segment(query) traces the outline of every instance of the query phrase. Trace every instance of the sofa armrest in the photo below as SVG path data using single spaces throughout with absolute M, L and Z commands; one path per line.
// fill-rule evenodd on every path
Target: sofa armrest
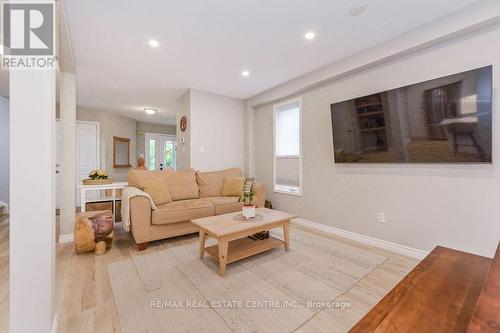
M 263 183 L 255 182 L 252 189 L 257 199 L 256 205 L 258 206 L 256 207 L 263 207 L 265 206 L 266 194 L 266 187 Z
M 130 215 L 131 231 L 135 241 L 138 244 L 147 242 L 151 240 L 151 221 L 152 211 L 151 204 L 148 198 L 139 196 L 131 198 L 129 203 L 130 207 Z

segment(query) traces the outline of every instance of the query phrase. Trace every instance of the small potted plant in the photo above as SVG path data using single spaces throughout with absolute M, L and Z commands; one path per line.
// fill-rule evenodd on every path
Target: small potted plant
M 87 179 L 83 180 L 83 184 L 86 185 L 106 184 L 110 184 L 113 182 L 112 181 L 108 176 L 107 172 L 103 170 L 98 169 L 96 170 L 92 170 L 89 174 L 89 179 Z
M 256 214 L 256 207 L 254 203 L 253 202 L 254 196 L 254 192 L 250 191 L 251 192 L 244 193 L 243 197 L 240 198 L 239 201 L 244 203 L 242 209 L 242 214 L 245 219 L 255 218 Z
M 97 169 L 98 170 L 94 170 L 89 173 L 89 178 L 93 180 L 100 179 L 106 179 L 108 178 L 108 174 L 103 170 Z

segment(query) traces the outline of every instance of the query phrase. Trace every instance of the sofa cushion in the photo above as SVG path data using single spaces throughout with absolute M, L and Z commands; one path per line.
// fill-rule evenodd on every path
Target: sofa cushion
M 158 178 L 164 179 L 166 185 L 173 201 L 174 200 L 194 199 L 199 197 L 197 182 L 196 184 L 196 172 L 193 168 L 188 170 L 178 171 L 167 170 L 161 171 L 129 170 L 128 174 L 128 182 L 129 186 L 140 187 L 140 181 L 151 180 Z
M 169 169 L 169 170 L 156 171 L 140 170 L 129 170 L 128 175 L 128 185 L 140 188 L 140 182 L 142 181 L 153 180 L 159 178 L 166 179 L 166 175 L 173 172 L 173 171 Z
M 214 214 L 214 205 L 209 202 L 198 199 L 190 199 L 186 200 L 181 200 L 158 206 L 156 210 L 152 212 L 152 219 L 151 223 L 155 225 L 168 224 L 181 222 L 204 217 L 213 216 Z
M 196 180 L 198 185 L 199 193 L 200 198 L 218 196 L 222 196 L 223 182 L 225 177 L 242 177 L 242 172 L 240 168 L 230 168 L 225 170 L 209 172 L 196 172 Z
M 238 197 L 242 197 L 243 195 L 243 190 L 245 183 L 245 177 L 224 177 L 222 194 L 223 196 Z
M 209 202 L 214 205 L 215 209 L 215 215 L 219 215 L 228 213 L 241 211 L 242 209 L 243 202 L 238 202 L 240 197 L 206 197 L 199 200 L 201 200 Z
M 178 171 L 165 174 L 165 182 L 173 200 L 197 199 L 199 195 L 196 180 L 196 173 L 194 169 L 190 169 L 188 170 Z
M 160 178 L 157 178 L 152 180 L 144 180 L 140 182 L 140 185 L 143 190 L 151 196 L 155 205 L 160 205 L 172 202 L 171 196 L 166 186 L 164 179 Z

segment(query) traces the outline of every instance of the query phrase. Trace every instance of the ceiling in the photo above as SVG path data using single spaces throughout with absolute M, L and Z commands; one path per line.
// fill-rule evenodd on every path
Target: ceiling
M 77 97 L 79 105 L 122 113 L 138 120 L 161 123 L 173 123 L 175 119 L 175 99 L 189 87 L 238 98 L 245 99 L 316 69 L 349 56 L 434 20 L 477 1 L 475 0 L 281 0 L 185 0 L 181 1 L 159 0 L 66 0 L 67 17 L 77 69 Z M 352 6 L 361 4 L 367 6 L 366 13 L 354 17 L 348 14 Z M 153 116 L 146 115 L 142 109 L 149 106 L 158 108 L 159 112 Z M 305 40 L 304 33 L 312 30 L 317 34 L 315 40 Z M 161 45 L 154 50 L 148 44 L 149 39 L 157 39 Z M 240 76 L 243 69 L 251 72 L 249 77 Z

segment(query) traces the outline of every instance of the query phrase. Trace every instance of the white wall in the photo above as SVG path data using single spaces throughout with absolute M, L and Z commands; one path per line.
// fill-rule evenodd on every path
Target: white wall
M 76 147 L 75 143 L 76 133 L 76 77 L 74 73 L 61 72 L 59 79 L 60 119 L 60 171 L 59 179 L 60 183 L 58 196 L 60 209 L 60 234 L 70 234 L 74 231 L 75 211 L 76 179 Z
M 177 153 L 176 164 L 177 170 L 182 170 L 189 169 L 191 164 L 190 157 L 190 133 L 191 129 L 190 106 L 190 101 L 191 91 L 189 90 L 183 94 L 176 100 L 177 118 L 176 136 L 177 138 Z M 182 116 L 186 116 L 188 120 L 187 127 L 183 133 L 180 128 L 180 120 Z
M 9 267 L 10 277 L 9 304 L 10 332 L 50 332 L 54 315 L 53 299 L 55 287 L 55 169 L 55 113 L 56 83 L 55 70 L 10 70 L 10 139 L 10 179 L 11 183 L 9 212 L 10 216 L 10 235 L 9 239 L 10 253 Z
M 382 65 L 372 58 L 373 67 L 357 72 L 351 67 L 345 69 L 352 74 L 343 77 L 341 67 L 336 67 L 339 78 L 332 82 L 315 88 L 310 88 L 301 94 L 303 110 L 303 197 L 268 192 L 274 208 L 297 214 L 302 218 L 430 252 L 437 244 L 492 257 L 500 239 L 500 145 L 495 143 L 496 132 L 500 127 L 500 117 L 494 116 L 493 165 L 460 164 L 430 165 L 415 164 L 365 165 L 335 165 L 333 159 L 333 153 L 330 104 L 435 78 L 492 64 L 494 96 L 493 113 L 497 112 L 500 99 L 497 89 L 500 85 L 500 26 L 496 25 L 424 50 L 405 55 Z M 253 129 L 250 134 L 252 151 L 250 151 L 252 174 L 271 188 L 273 174 L 272 153 L 272 104 L 258 107 L 253 116 Z M 264 100 L 292 94 L 301 85 L 305 87 L 314 85 L 309 75 L 304 82 L 298 81 L 248 101 L 249 106 L 262 104 Z M 386 212 L 386 224 L 377 223 L 377 212 Z M 320 72 L 315 72 L 316 77 L 323 77 Z
M 7 204 L 9 203 L 9 163 L 10 159 L 9 154 L 9 141 L 9 99 L 4 97 L 0 96 L 0 201 Z
M 244 104 L 242 100 L 237 99 L 192 89 L 191 88 L 190 117 L 191 128 L 190 132 L 191 140 L 190 144 L 191 150 L 191 167 L 202 171 L 216 170 L 233 167 L 239 167 L 245 170 L 245 113 Z

